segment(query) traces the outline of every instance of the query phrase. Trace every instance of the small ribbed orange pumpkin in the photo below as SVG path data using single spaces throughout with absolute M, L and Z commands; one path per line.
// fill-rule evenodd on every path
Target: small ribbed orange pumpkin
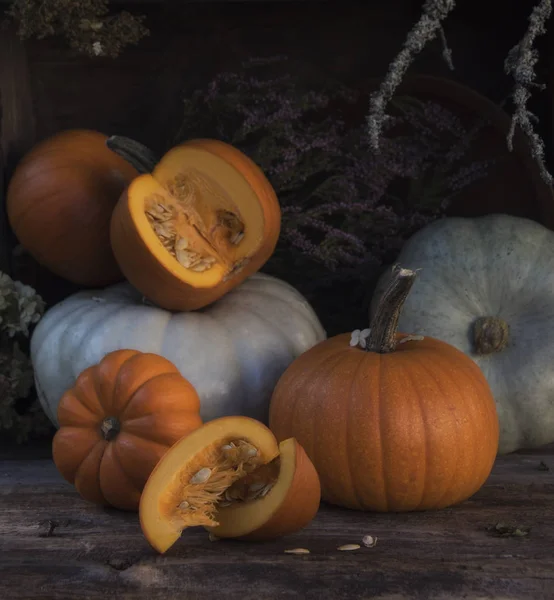
M 279 380 L 272 398 L 270 410 L 270 427 L 279 441 L 294 436 L 303 447 L 319 472 L 323 500 L 348 508 L 379 511 L 404 511 L 436 509 L 459 503 L 473 495 L 484 483 L 490 474 L 498 448 L 499 426 L 494 399 L 483 373 L 470 358 L 450 345 L 433 338 L 396 334 L 399 313 L 416 276 L 416 272 L 396 267 L 390 285 L 382 298 L 369 330 L 336 336 L 320 343 L 294 361 Z
M 137 510 L 144 485 L 155 466 L 173 444 L 203 424 L 199 415 L 200 401 L 197 392 L 170 361 L 158 355 L 129 350 L 118 350 L 108 354 L 98 363 L 80 373 L 74 386 L 65 393 L 60 401 L 57 414 L 60 427 L 53 439 L 53 460 L 61 475 L 74 485 L 82 497 L 91 502 L 128 510 Z

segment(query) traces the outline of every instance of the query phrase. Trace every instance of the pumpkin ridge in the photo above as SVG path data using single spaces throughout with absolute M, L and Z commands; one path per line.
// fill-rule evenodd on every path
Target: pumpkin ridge
M 483 373 L 480 368 L 474 361 L 470 364 L 468 364 L 465 372 L 465 376 L 472 379 L 473 385 L 474 393 L 477 398 L 481 398 L 485 393 L 492 395 L 491 391 L 487 384 L 486 380 L 476 375 Z M 489 411 L 479 403 L 478 406 L 481 413 L 485 409 L 491 421 L 492 428 L 498 429 L 499 427 L 498 414 L 496 406 L 496 401 L 494 401 L 492 406 L 494 406 L 494 411 Z M 452 348 L 453 353 L 460 353 L 456 348 Z M 486 476 L 488 477 L 489 469 Z
M 421 497 L 413 510 L 418 510 L 424 502 L 425 494 L 427 487 L 427 481 L 430 470 L 430 459 L 432 454 L 430 448 L 429 438 L 427 434 L 428 420 L 423 400 L 422 392 L 417 384 L 417 377 L 415 377 L 411 366 L 410 361 L 404 361 L 398 365 L 405 375 L 410 381 L 412 385 L 412 390 L 416 397 L 416 403 L 419 409 L 423 428 L 424 448 L 423 475 L 422 476 Z M 418 353 L 414 353 L 409 357 L 412 362 L 414 356 L 418 357 Z M 431 373 L 425 365 L 425 369 L 429 375 Z M 421 367 L 422 362 L 416 360 Z M 432 379 L 435 379 L 433 375 Z
M 113 413 L 113 416 L 117 418 L 120 423 L 121 428 L 123 428 L 123 423 L 125 411 L 136 391 L 129 395 L 124 405 L 125 406 L 119 406 L 116 412 L 113 407 L 117 406 L 116 395 L 121 372 L 130 361 L 138 356 L 142 356 L 139 350 L 131 350 L 135 353 L 127 357 L 119 366 L 115 380 L 111 383 L 111 392 L 109 400 L 110 406 L 106 413 Z M 139 388 L 142 387 L 143 383 Z
M 106 325 L 110 319 L 117 318 L 120 313 L 129 309 L 128 305 L 111 305 L 113 310 L 106 315 L 106 307 L 110 306 L 110 302 L 103 302 L 99 303 L 98 311 L 99 313 L 98 318 L 92 321 L 93 313 L 92 305 L 96 304 L 91 298 L 89 302 L 83 305 L 82 313 L 89 315 L 92 318 L 88 319 L 87 328 L 83 328 L 83 335 L 77 344 L 77 349 L 72 351 L 78 355 L 82 355 L 82 348 L 89 344 L 89 339 L 97 335 L 97 331 Z M 69 332 L 72 323 L 68 323 L 67 327 Z M 83 316 L 79 315 L 78 322 Z M 70 344 L 66 347 L 72 347 Z
M 427 373 L 429 380 L 433 382 L 441 395 L 444 395 L 443 387 L 435 370 L 430 369 L 426 361 L 422 359 L 421 355 L 417 353 L 413 353 L 409 360 L 417 362 L 418 366 Z M 453 445 L 456 450 L 456 456 L 455 465 L 452 471 L 448 485 L 446 485 L 442 493 L 437 500 L 436 504 L 440 506 L 451 488 L 452 484 L 456 479 L 459 468 L 459 442 Z M 430 455 L 427 438 L 425 434 L 426 450 L 426 479 L 430 470 L 428 462 Z M 455 412 L 452 421 L 455 425 L 456 439 L 460 440 L 458 421 Z M 424 484 L 422 497 L 415 510 L 420 509 L 425 497 L 426 481 L 424 481 Z
M 170 374 L 182 375 L 177 370 L 177 373 L 167 372 L 163 372 L 153 376 L 139 385 L 130 395 L 124 407 L 120 410 L 119 417 L 121 421 L 132 421 L 142 417 L 131 417 L 130 420 L 127 416 L 127 411 L 130 410 L 130 407 L 133 401 L 136 396 L 145 386 L 150 384 L 150 382 L 163 378 Z M 153 412 L 151 413 L 143 413 L 143 416 L 147 416 L 151 414 L 156 414 Z M 117 380 L 114 385 L 114 391 L 117 385 Z M 196 411 L 185 411 L 193 413 Z
M 86 499 L 95 503 L 106 504 L 106 499 L 102 492 L 100 477 L 100 465 L 106 448 L 108 444 L 107 440 L 99 439 L 96 445 L 92 447 L 90 451 L 85 458 L 76 471 L 74 479 L 74 484 L 77 491 Z M 83 493 L 84 488 L 82 484 L 85 484 L 90 477 L 90 473 L 85 473 L 86 470 L 91 470 L 96 483 L 96 490 L 98 494 L 90 495 L 87 493 L 90 489 Z
M 378 366 L 375 371 L 378 377 L 378 383 L 377 387 L 379 391 L 378 398 L 378 423 L 384 423 L 384 404 L 383 400 L 384 394 L 384 385 L 385 376 L 383 372 L 384 368 L 383 354 L 377 354 Z M 381 472 L 383 484 L 383 491 L 384 511 L 389 512 L 389 499 L 388 484 L 386 476 L 387 470 L 385 463 L 385 447 L 381 427 L 377 428 L 379 439 Z
M 256 315 L 262 323 L 266 324 L 270 330 L 276 334 L 276 337 L 285 341 L 285 345 L 289 351 L 290 355 L 294 356 L 296 354 L 295 349 L 290 340 L 283 332 L 283 329 L 278 327 L 273 321 L 270 315 L 264 315 L 254 307 L 250 305 L 244 308 L 244 312 Z M 235 299 L 236 303 L 234 308 L 241 308 L 244 306 L 245 302 L 243 298 L 239 299 Z M 263 292 L 255 295 L 267 295 Z M 233 306 L 232 300 L 230 299 L 229 305 Z M 221 322 L 218 327 L 222 327 Z M 233 341 L 233 347 L 235 344 Z
M 133 468 L 129 465 L 136 461 L 136 457 L 132 456 L 125 457 L 130 452 L 137 452 L 138 447 L 148 448 L 147 454 L 152 455 L 156 454 L 158 458 L 155 463 L 167 452 L 168 447 L 151 440 L 146 439 L 138 436 L 133 433 L 122 431 L 113 444 L 113 454 L 117 459 L 119 465 L 136 488 L 140 491 L 146 480 L 139 479 L 143 476 L 135 473 Z M 132 441 L 133 447 L 129 450 L 127 443 Z M 152 469 L 156 466 L 152 463 Z
M 95 416 L 96 416 L 99 422 L 104 418 L 104 412 L 103 407 L 96 397 L 91 392 L 95 392 L 94 381 L 91 374 L 94 367 L 89 367 L 82 372 L 84 375 L 82 380 L 83 384 L 79 386 L 75 386 L 72 391 L 72 396 L 76 399 Z M 92 391 L 90 388 L 90 379 L 92 379 Z
M 144 426 L 148 420 L 152 420 L 152 417 L 163 416 L 163 418 L 167 418 L 173 416 L 176 420 L 185 418 L 188 419 L 199 412 L 197 410 L 191 409 L 192 410 L 172 411 L 164 411 L 162 416 L 156 413 L 144 414 L 143 416 L 122 420 L 121 432 L 125 433 L 149 443 L 151 442 L 161 445 L 171 445 L 175 442 L 169 442 L 162 440 L 162 436 L 158 434 L 157 429 L 148 432 L 149 438 L 145 437 L 138 432 L 138 430 L 148 430 Z
M 340 361 L 341 356 L 334 352 L 329 351 L 320 358 L 317 354 L 319 350 L 316 346 L 309 350 L 297 359 L 299 362 L 293 363 L 290 370 L 284 374 L 283 378 L 279 381 L 279 386 L 284 384 L 288 388 L 294 389 L 300 382 L 302 388 L 304 385 L 304 373 L 302 367 L 302 363 L 308 358 L 310 354 L 316 354 L 318 363 L 314 370 L 315 374 L 323 371 L 322 375 L 327 375 L 329 371 L 326 364 L 331 360 Z M 276 429 L 287 432 L 286 436 L 278 435 L 278 441 L 283 441 L 294 428 L 294 423 L 301 403 L 299 401 L 300 395 L 294 393 L 287 398 L 290 408 L 287 412 L 287 422 L 282 421 L 282 411 L 279 407 L 278 414 L 278 421 Z M 310 444 L 310 448 L 303 446 L 311 461 L 316 465 L 316 436 L 312 435 L 309 438 Z M 321 412 L 317 410 L 317 400 L 310 403 L 314 417 L 312 424 L 312 432 L 317 429 L 317 420 L 315 416 Z M 306 398 L 318 397 L 310 394 L 310 387 L 308 387 L 303 395 Z M 311 382 L 313 387 L 317 385 L 318 377 L 314 377 Z M 270 424 L 273 429 L 272 419 L 270 416 Z M 305 442 L 307 441 L 298 439 L 299 443 Z M 323 487 L 325 484 L 322 479 Z
M 117 373 L 113 386 L 113 392 L 114 400 L 120 389 L 122 377 L 128 375 L 125 371 L 125 367 L 128 367 L 130 363 L 137 361 L 143 361 L 145 357 L 150 355 L 162 360 L 168 364 L 163 366 L 166 370 L 151 376 L 127 394 L 127 398 L 122 402 L 118 400 L 119 407 L 116 416 L 121 420 L 125 418 L 126 410 L 133 398 L 142 387 L 152 381 L 165 376 L 170 373 L 180 374 L 176 366 L 167 359 L 159 355 L 147 352 L 139 352 L 123 362 Z
M 84 432 L 73 425 L 69 425 L 61 428 L 55 435 L 53 442 L 52 449 L 53 459 L 57 463 L 57 467 L 63 477 L 72 484 L 74 484 L 77 473 L 81 465 L 97 443 L 103 441 L 98 433 L 86 428 Z M 74 449 L 73 430 L 77 428 L 79 435 L 88 435 L 90 439 L 86 441 L 86 445 L 81 446 L 84 449 Z M 67 461 L 65 457 L 69 455 L 71 460 Z M 61 460 L 56 460 L 60 454 Z
M 350 482 L 353 496 L 354 496 L 360 508 L 363 508 L 363 502 L 360 501 L 360 497 L 352 470 L 352 466 L 348 457 L 352 456 L 351 451 L 352 441 L 358 441 L 354 439 L 355 436 L 349 435 L 352 431 L 352 424 L 351 420 L 354 411 L 348 411 L 346 416 L 345 439 L 345 445 L 347 460 L 346 460 L 348 475 Z M 353 371 L 353 372 L 350 384 L 349 403 L 353 403 L 353 398 L 355 398 L 354 389 L 357 384 L 358 377 L 369 355 L 362 351 L 360 354 L 360 361 Z M 338 354 L 342 359 L 343 355 Z
M 107 503 L 115 506 L 114 497 L 108 489 L 103 489 L 111 486 L 102 486 L 103 480 L 106 484 L 106 475 L 102 476 L 104 470 L 111 471 L 114 465 L 117 470 L 118 489 L 125 487 L 129 488 L 137 494 L 140 499 L 141 486 L 137 486 L 135 480 L 134 482 L 123 466 L 117 454 L 116 447 L 117 443 L 112 443 L 107 445 L 99 465 L 99 484 L 101 492 Z M 111 461 L 112 466 L 109 465 Z
M 286 306 L 288 310 L 291 310 L 291 303 L 290 299 L 283 298 L 277 293 L 272 293 L 265 290 L 253 290 L 252 293 L 258 296 L 265 296 L 273 299 Z M 297 291 L 291 286 L 287 286 L 298 296 L 299 304 L 294 309 L 295 312 L 302 312 L 306 316 L 308 316 L 308 306 L 305 299 L 303 299 Z M 316 326 L 316 322 L 311 322 L 310 325 L 314 333 L 317 334 Z M 241 292 L 250 291 L 242 289 Z M 274 291 L 278 291 L 275 287 Z
M 312 395 L 312 387 L 319 387 L 322 380 L 326 378 L 328 381 L 332 381 L 331 373 L 333 369 L 337 367 L 344 358 L 344 354 L 340 352 L 327 354 L 320 360 L 318 365 L 313 371 L 314 375 L 311 379 L 311 386 L 304 390 L 305 397 L 315 397 L 316 401 L 312 404 L 314 416 L 312 427 L 315 432 L 319 427 L 318 416 L 323 414 L 321 408 L 324 402 L 322 395 Z M 301 403 L 299 401 L 300 395 L 294 394 L 295 403 L 293 408 L 290 412 L 290 424 L 285 431 L 293 431 L 297 412 Z M 318 464 L 316 455 L 318 446 L 316 443 L 316 437 L 312 435 L 311 439 L 312 443 L 309 456 L 314 464 Z M 326 487 L 326 496 L 329 485 L 325 483 L 321 479 L 322 487 Z M 304 374 L 301 370 L 297 377 L 303 378 Z
M 49 311 L 49 318 L 60 316 L 51 326 L 51 330 L 46 332 L 45 337 L 40 341 L 40 345 L 37 349 L 38 340 L 43 328 L 41 319 L 38 323 L 31 340 L 32 353 L 34 354 L 33 365 L 36 368 L 37 355 L 39 355 L 39 351 L 47 339 L 51 338 L 56 339 L 56 331 L 60 329 L 60 333 L 52 353 L 61 356 L 63 347 L 68 347 L 68 342 L 65 335 L 69 336 L 69 332 L 74 333 L 71 321 L 76 312 L 80 313 L 75 321 L 79 321 L 83 313 L 87 312 L 88 307 L 84 307 L 77 303 L 67 315 L 64 311 L 65 305 L 65 301 L 63 301 L 56 305 Z M 50 356 L 47 354 L 44 360 L 49 360 Z
M 465 480 L 474 481 L 477 479 L 475 469 L 479 466 L 479 462 L 476 458 L 475 451 L 475 445 L 470 443 L 471 453 L 467 463 L 470 466 L 468 470 L 471 475 Z M 445 379 L 456 382 L 451 376 L 449 370 L 449 365 L 444 363 L 444 359 L 442 354 L 438 352 L 434 358 L 433 361 L 436 366 L 440 366 L 440 372 Z M 460 446 L 459 444 L 455 446 L 457 450 L 457 458 L 455 466 L 453 478 L 454 480 L 460 469 L 460 455 L 458 450 Z M 455 428 L 458 439 L 460 439 L 460 432 L 458 414 L 458 410 L 455 410 Z M 450 387 L 451 393 L 454 389 L 462 405 L 464 405 L 462 394 L 456 385 Z M 464 500 L 468 496 L 467 490 L 462 493 L 458 492 L 457 502 Z M 442 394 L 443 387 L 440 381 L 438 371 L 435 371 L 433 375 L 439 386 Z M 478 437 L 475 434 L 475 419 L 469 419 L 473 428 L 472 442 Z M 472 396 L 476 395 L 475 381 L 472 376 Z M 442 503 L 446 492 L 441 496 L 440 500 Z M 462 446 L 467 450 L 468 443 Z M 469 368 L 466 372 L 466 377 L 469 370 Z
M 58 406 L 57 419 L 60 427 L 68 426 L 82 428 L 89 428 L 91 423 L 96 423 L 101 415 L 93 411 L 89 406 L 82 402 L 81 397 L 68 390 L 63 396 Z M 89 422 L 74 422 L 81 416 L 88 418 Z M 80 415 L 79 407 L 83 409 L 84 415 Z

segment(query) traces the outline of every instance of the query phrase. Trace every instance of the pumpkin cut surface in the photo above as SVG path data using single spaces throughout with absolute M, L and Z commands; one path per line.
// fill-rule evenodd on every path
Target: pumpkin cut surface
M 114 211 L 111 226 L 111 242 L 117 259 L 128 280 L 147 297 L 163 308 L 174 310 L 191 310 L 200 308 L 214 301 L 261 267 L 273 253 L 280 231 L 280 208 L 274 191 L 260 169 L 236 148 L 214 140 L 194 140 L 172 149 L 161 160 L 151 174 L 141 175 L 131 184 Z
M 172 445 L 202 424 L 199 414 L 199 397 L 190 383 L 181 376 L 174 365 L 162 357 L 133 350 L 120 350 L 108 354 L 99 364 L 88 368 L 80 374 L 74 386 L 63 395 L 58 408 L 59 429 L 53 439 L 53 460 L 61 475 L 74 485 L 82 497 L 91 502 L 127 510 L 137 510 L 142 490 L 153 468 Z
M 320 496 L 319 479 L 314 467 L 299 444 L 292 438 L 279 444 L 269 429 L 259 422 L 246 417 L 224 417 L 210 422 L 175 445 L 154 470 L 145 487 L 140 504 L 140 520 L 143 533 L 154 549 L 161 553 L 166 552 L 179 538 L 183 530 L 189 527 L 202 526 L 217 537 L 259 540 L 275 538 L 297 531 L 309 523 L 318 511 Z

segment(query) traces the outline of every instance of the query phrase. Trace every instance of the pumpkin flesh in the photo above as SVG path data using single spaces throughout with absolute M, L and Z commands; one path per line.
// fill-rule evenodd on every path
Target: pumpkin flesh
M 88 368 L 80 374 L 74 386 L 63 395 L 58 408 L 59 429 L 54 437 L 52 450 L 55 465 L 64 478 L 74 485 L 82 497 L 91 502 L 128 510 L 137 510 L 144 484 L 157 463 L 172 445 L 202 424 L 199 414 L 199 398 L 191 384 L 181 376 L 173 364 L 161 357 L 132 350 L 121 350 L 110 353 L 97 365 Z
M 211 140 L 199 140 L 185 143 L 173 149 L 164 156 L 152 173 L 138 177 L 123 195 L 114 212 L 111 225 L 111 239 L 115 255 L 128 280 L 146 296 L 162 307 L 172 310 L 193 310 L 209 304 L 260 268 L 273 253 L 280 232 L 280 210 L 274 191 L 257 166 L 231 146 Z
M 140 519 L 143 533 L 154 549 L 161 553 L 166 552 L 179 538 L 183 530 L 189 527 L 203 526 L 216 536 L 255 540 L 277 537 L 299 529 L 308 523 L 317 511 L 320 495 L 319 481 L 315 469 L 295 440 L 288 440 L 279 445 L 268 428 L 255 420 L 244 417 L 224 417 L 210 422 L 174 446 L 154 470 L 145 487 L 140 505 Z

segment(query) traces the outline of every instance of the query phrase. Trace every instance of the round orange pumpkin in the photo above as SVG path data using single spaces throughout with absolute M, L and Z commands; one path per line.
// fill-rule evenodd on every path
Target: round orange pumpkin
M 199 415 L 200 400 L 193 386 L 183 377 L 172 363 L 161 356 L 130 350 L 118 350 L 106 355 L 100 363 L 84 370 L 78 377 L 74 386 L 62 396 L 57 414 L 60 427 L 53 439 L 53 460 L 61 475 L 74 485 L 82 497 L 91 502 L 128 510 L 138 510 L 141 492 L 153 469 L 169 448 L 179 440 L 203 424 Z
M 36 261 L 57 275 L 76 284 L 86 286 L 102 286 L 121 280 L 123 276 L 114 258 L 109 239 L 109 225 L 113 209 L 126 186 L 143 170 L 136 162 L 134 166 L 128 161 L 129 154 L 114 151 L 107 146 L 107 136 L 93 130 L 67 130 L 59 133 L 37 144 L 20 161 L 9 183 L 6 202 L 9 222 L 20 243 Z
M 168 310 L 195 310 L 212 303 L 261 268 L 273 253 L 280 233 L 281 213 L 275 192 L 259 167 L 238 149 L 217 140 L 191 140 L 174 148 L 164 155 L 151 174 L 144 174 L 134 180 L 122 196 L 113 213 L 111 224 L 111 243 L 116 259 L 129 282 L 151 301 Z
M 450 345 L 432 338 L 395 333 L 398 317 L 415 277 L 415 272 L 396 267 L 391 283 L 383 297 L 373 319 L 371 329 L 333 337 L 316 345 L 293 362 L 278 382 L 271 401 L 269 424 L 279 441 L 294 436 L 303 447 L 319 472 L 323 500 L 349 508 L 379 511 L 409 511 L 441 508 L 461 502 L 475 493 L 489 476 L 498 449 L 499 427 L 494 399 L 483 373 L 470 358 Z

